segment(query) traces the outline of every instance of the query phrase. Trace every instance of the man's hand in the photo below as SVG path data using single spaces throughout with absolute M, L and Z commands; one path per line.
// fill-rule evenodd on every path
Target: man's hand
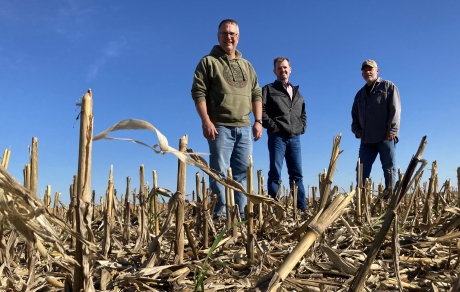
M 395 135 L 390 133 L 388 133 L 387 136 L 387 140 L 389 141 L 393 141 L 395 139 Z
M 258 141 L 262 136 L 262 126 L 259 122 L 255 122 L 252 128 L 254 139 L 254 141 Z
M 216 129 L 214 124 L 209 120 L 207 122 L 203 122 L 202 124 L 203 136 L 207 139 L 212 141 L 215 140 L 215 136 L 219 133 L 218 132 Z
M 355 137 L 359 139 L 361 138 L 359 129 L 357 132 L 356 130 Z
M 273 131 L 273 133 L 275 133 L 281 130 L 279 128 L 277 125 Z

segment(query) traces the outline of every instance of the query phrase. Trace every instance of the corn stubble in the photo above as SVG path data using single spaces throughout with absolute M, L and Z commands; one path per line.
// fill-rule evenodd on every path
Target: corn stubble
M 340 152 L 340 133 L 334 140 L 328 168 L 319 175 L 318 186 L 311 186 L 312 195 L 307 212 L 295 211 L 296 186 L 291 182 L 279 188 L 279 201 L 267 197 L 261 169 L 253 179 L 252 162 L 248 172 L 249 183 L 245 188 L 231 179 L 231 168 L 225 177 L 208 168 L 205 160 L 187 147 L 187 136 L 180 138 L 179 151 L 169 146 L 165 136 L 145 121 L 125 120 L 110 129 L 141 129 L 155 131 L 161 143 L 151 148 L 157 153 L 172 153 L 179 158 L 177 191 L 172 192 L 160 187 L 161 172 L 153 171 L 154 183 L 152 189 L 143 182 L 144 169 L 141 165 L 139 192 L 131 188 L 128 176 L 122 200 L 117 199 L 111 168 L 105 198 L 97 205 L 90 191 L 91 143 L 100 139 L 117 139 L 106 136 L 111 130 L 92 138 L 92 113 L 84 106 L 93 99 L 90 91 L 82 98 L 80 166 L 69 189 L 70 205 L 57 204 L 60 192 L 56 194 L 51 208 L 51 185 L 43 201 L 36 196 L 38 165 L 37 139 L 32 141 L 31 162 L 24 169 L 24 186 L 9 174 L 10 150 L 4 152 L 0 167 L 0 291 L 305 291 L 459 291 L 460 215 L 458 190 L 451 187 L 449 180 L 438 188 L 437 163 L 433 161 L 428 184 L 421 180 L 427 162 L 421 157 L 426 143 L 425 136 L 405 173 L 399 172 L 399 178 L 388 202 L 383 201 L 383 188 L 370 180 L 347 193 L 332 183 Z M 214 221 L 210 213 L 216 197 L 206 188 L 207 175 L 216 178 L 227 188 L 228 209 L 224 216 Z M 193 201 L 185 200 L 185 164 L 198 168 Z M 246 214 L 247 222 L 242 221 L 233 197 L 234 190 L 245 193 L 250 201 Z M 460 167 L 456 176 L 460 182 Z

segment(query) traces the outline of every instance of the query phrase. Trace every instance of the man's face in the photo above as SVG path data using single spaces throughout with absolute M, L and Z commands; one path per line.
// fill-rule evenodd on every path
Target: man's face
M 284 81 L 288 81 L 288 79 L 290 75 L 292 69 L 291 68 L 288 61 L 286 60 L 281 61 L 283 62 L 278 61 L 277 63 L 276 61 L 274 72 L 277 77 L 277 80 Z
M 227 22 L 223 24 L 222 24 L 218 32 L 218 39 L 221 49 L 227 54 L 233 54 L 236 50 L 237 45 L 239 40 L 239 31 L 237 25 L 233 23 Z
M 378 68 L 374 68 L 370 66 L 365 66 L 362 70 L 362 76 L 366 82 L 367 83 L 369 84 L 374 82 L 377 78 L 377 75 L 379 71 Z

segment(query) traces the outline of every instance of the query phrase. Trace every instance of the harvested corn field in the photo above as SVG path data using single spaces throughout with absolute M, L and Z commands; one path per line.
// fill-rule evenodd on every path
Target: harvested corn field
M 92 139 L 92 123 L 91 94 L 90 90 L 83 98 L 81 117 L 79 169 L 70 188 L 70 206 L 50 205 L 52 195 L 48 192 L 43 200 L 36 198 L 36 179 L 37 147 L 31 147 L 31 164 L 25 167 L 23 185 L 7 171 L 10 154 L 5 150 L 0 168 L 0 209 L 2 213 L 0 235 L 0 285 L 4 291 L 379 291 L 460 291 L 460 280 L 458 274 L 459 254 L 458 227 L 460 223 L 459 194 L 447 181 L 439 187 L 436 162 L 431 163 L 431 175 L 428 182 L 420 182 L 427 163 L 422 157 L 427 138 L 422 139 L 408 167 L 397 174 L 399 179 L 388 201 L 384 200 L 383 185 L 375 186 L 370 180 L 347 193 L 333 184 L 335 168 L 340 155 L 341 134 L 334 138 L 329 168 L 320 175 L 319 187 L 313 187 L 307 212 L 298 212 L 295 205 L 297 192 L 295 185 L 279 188 L 279 200 L 274 200 L 265 195 L 262 172 L 247 168 L 248 185 L 244 187 L 233 181 L 230 175 L 223 177 L 213 172 L 202 158 L 190 151 L 187 156 L 187 136 L 182 137 L 178 150 L 169 146 L 159 131 L 145 121 L 129 120 L 122 121 Z M 108 139 L 107 133 L 120 129 L 142 129 L 156 131 L 160 145 L 153 150 L 175 154 L 179 159 L 177 192 L 172 193 L 156 185 L 156 172 L 152 172 L 154 184 L 151 189 L 144 184 L 144 166 L 140 167 L 140 189 L 131 188 L 129 177 L 121 201 L 114 194 L 112 172 L 109 173 L 106 199 L 96 204 L 90 191 L 91 159 L 91 143 L 99 139 Z M 227 206 L 225 214 L 215 221 L 210 215 L 216 200 L 206 187 L 207 176 L 213 176 L 227 187 Z M 184 171 L 187 164 L 197 168 L 194 200 L 186 201 Z M 231 199 L 233 190 L 244 192 L 249 200 L 244 221 Z M 160 197 L 168 197 L 168 203 L 160 203 Z

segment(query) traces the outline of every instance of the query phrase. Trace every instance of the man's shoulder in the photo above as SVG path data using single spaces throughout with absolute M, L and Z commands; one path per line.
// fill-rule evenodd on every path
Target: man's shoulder
M 211 61 L 212 62 L 217 59 L 217 57 L 210 54 L 208 54 L 204 56 L 199 60 L 202 62 L 207 62 Z
M 265 90 L 280 90 L 280 84 L 279 84 L 275 81 L 276 82 L 269 83 L 263 86 L 262 88 Z
M 250 61 L 242 57 L 240 57 L 236 59 L 238 60 L 238 61 L 244 64 L 245 64 L 250 67 L 253 67 Z
M 264 88 L 269 87 L 273 87 L 274 83 L 272 82 L 273 83 L 269 83 L 263 86 Z
M 388 91 L 389 90 L 393 91 L 396 87 L 397 88 L 395 84 L 392 81 L 388 80 L 382 80 L 384 79 L 380 80 L 379 86 L 378 86 L 380 90 Z
M 388 80 L 384 79 L 386 80 L 380 78 L 380 83 L 385 85 L 388 86 L 395 86 L 395 85 L 392 81 Z

